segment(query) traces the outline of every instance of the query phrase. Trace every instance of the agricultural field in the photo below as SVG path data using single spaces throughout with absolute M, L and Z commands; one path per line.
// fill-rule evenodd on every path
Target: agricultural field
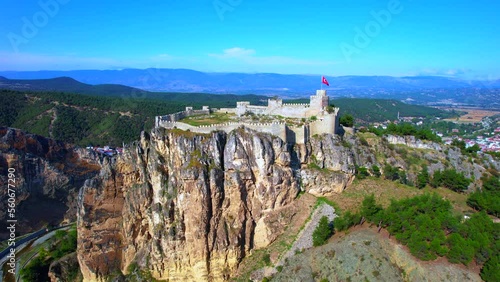
M 496 110 L 488 110 L 472 108 L 448 108 L 442 107 L 439 109 L 448 110 L 453 110 L 462 112 L 466 113 L 458 118 L 453 118 L 445 119 L 446 121 L 450 121 L 468 123 L 474 123 L 481 122 L 481 120 L 485 117 L 492 116 L 500 114 L 500 111 Z

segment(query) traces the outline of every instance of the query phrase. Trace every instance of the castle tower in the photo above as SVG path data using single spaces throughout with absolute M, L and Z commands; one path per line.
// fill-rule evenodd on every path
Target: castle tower
M 310 96 L 310 108 L 315 110 L 320 111 L 326 108 L 329 104 L 329 98 L 327 94 L 326 90 L 317 90 L 316 93 L 316 95 L 312 96 Z

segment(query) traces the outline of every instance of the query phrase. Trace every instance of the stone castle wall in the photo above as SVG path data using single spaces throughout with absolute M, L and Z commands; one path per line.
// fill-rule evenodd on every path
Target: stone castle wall
M 213 111 L 219 113 L 232 114 L 236 114 L 236 108 L 218 108 L 220 109 L 216 109 Z
M 199 110 L 193 110 L 192 107 L 186 107 L 186 110 L 184 111 L 162 116 L 156 116 L 155 121 L 155 125 L 156 127 L 160 126 L 161 121 L 162 122 L 175 122 L 190 116 L 204 114 L 210 114 L 210 109 L 204 105 L 203 109 Z
M 309 132 L 309 126 L 307 125 L 304 125 L 300 126 L 295 126 L 297 127 L 291 126 L 287 126 L 287 137 L 286 142 L 291 143 L 301 144 L 305 144 L 308 140 Z
M 286 142 L 287 138 L 287 132 L 285 123 L 274 122 L 272 123 L 257 123 L 235 122 L 230 122 L 222 124 L 218 124 L 197 126 L 193 126 L 182 122 L 173 121 L 160 121 L 159 126 L 168 129 L 173 129 L 175 128 L 183 130 L 188 130 L 192 132 L 209 134 L 213 131 L 223 131 L 228 133 L 242 126 L 261 132 L 269 133 L 279 137 Z
M 332 134 L 336 134 L 338 132 L 339 126 L 339 121 L 338 114 L 339 108 L 335 108 L 335 110 L 333 113 L 320 116 L 317 120 L 310 123 L 310 132 L 311 136 L 316 134 L 320 135 L 326 133 Z

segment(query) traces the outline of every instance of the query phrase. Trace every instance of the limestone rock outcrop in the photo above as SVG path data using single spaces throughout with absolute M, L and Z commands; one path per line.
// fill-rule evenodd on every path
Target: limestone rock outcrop
M 401 136 L 389 135 L 385 137 L 389 143 L 390 144 L 398 144 L 405 145 L 411 148 L 422 149 L 429 149 L 439 151 L 443 150 L 440 144 L 434 142 L 424 141 L 418 139 L 414 136 Z
M 147 269 L 155 278 L 176 281 L 217 281 L 229 279 L 245 256 L 253 249 L 267 246 L 287 224 L 266 221 L 266 216 L 287 206 L 294 200 L 299 192 L 301 160 L 294 148 L 277 137 L 241 128 L 229 133 L 196 134 L 174 130 L 154 129 L 151 134 L 143 133 L 139 142 L 126 149 L 123 155 L 113 164 L 105 163 L 100 175 L 86 182 L 79 195 L 78 227 L 78 258 L 85 281 L 103 281 L 113 272 L 120 271 L 126 274 L 131 264 L 136 264 L 142 269 Z

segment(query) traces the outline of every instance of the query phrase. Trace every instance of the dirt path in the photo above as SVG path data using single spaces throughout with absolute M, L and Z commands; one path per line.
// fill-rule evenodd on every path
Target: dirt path
M 326 216 L 329 221 L 333 221 L 336 216 L 335 209 L 329 205 L 323 203 L 323 204 L 316 208 L 311 217 L 311 219 L 306 225 L 299 233 L 297 236 L 297 238 L 290 249 L 280 260 L 276 265 L 282 265 L 285 259 L 292 256 L 297 252 L 301 252 L 306 249 L 313 247 L 312 235 L 314 231 L 318 225 L 321 217 Z
M 333 221 L 337 216 L 333 207 L 327 204 L 323 203 L 314 210 L 309 221 L 305 225 L 303 229 L 299 233 L 296 239 L 293 243 L 291 247 L 279 260 L 275 265 L 275 267 L 266 267 L 259 269 L 252 273 L 251 277 L 253 281 L 261 281 L 264 277 L 268 277 L 277 273 L 276 267 L 284 265 L 285 261 L 289 258 L 294 256 L 297 252 L 301 252 L 308 249 L 313 248 L 312 235 L 314 231 L 318 225 L 320 220 L 323 216 L 327 217 L 329 221 Z

